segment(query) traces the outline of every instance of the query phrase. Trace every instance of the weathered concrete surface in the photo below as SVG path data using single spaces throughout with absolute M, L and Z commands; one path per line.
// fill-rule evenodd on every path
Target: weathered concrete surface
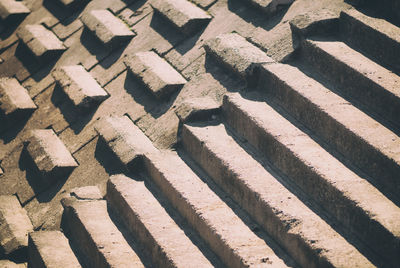
M 0 250 L 2 254 L 10 254 L 16 251 L 28 247 L 28 233 L 33 231 L 32 224 L 25 210 L 21 206 L 16 196 L 10 196 L 0 195 Z
M 146 156 L 145 163 L 146 169 L 152 181 L 157 185 L 172 204 L 186 219 L 228 267 L 246 267 L 250 266 L 265 267 L 271 266 L 280 267 L 286 267 L 285 263 L 274 252 L 265 242 L 256 236 L 240 219 L 231 208 L 226 205 L 194 172 L 176 153 L 167 153 L 165 154 L 153 154 Z
M 155 265 L 162 267 L 213 267 L 198 248 L 191 242 L 184 232 L 174 221 L 153 195 L 146 187 L 143 182 L 139 182 L 123 175 L 115 175 L 110 178 L 107 188 L 107 199 L 123 220 L 128 229 L 136 236 L 149 252 Z
M 360 252 L 343 238 L 322 219 L 306 206 L 277 180 L 274 176 L 261 166 L 261 164 L 248 154 L 244 150 L 226 131 L 224 125 L 220 124 L 203 127 L 184 125 L 182 136 L 184 147 L 190 154 L 224 191 L 230 194 L 234 200 L 240 204 L 273 238 L 280 243 L 299 264 L 305 267 L 315 267 L 328 266 L 339 267 L 343 266 L 360 267 L 375 267 Z
M 106 201 L 102 200 L 90 201 L 79 201 L 73 198 L 63 200 L 65 220 L 65 228 L 68 228 L 69 236 L 73 243 L 85 258 L 84 262 L 91 267 L 144 267 L 138 256 L 132 249 L 121 233 L 109 217 Z
M 27 264 L 25 263 L 15 263 L 11 261 L 7 260 L 0 260 L 0 267 L 5 268 L 26 268 L 27 266 Z

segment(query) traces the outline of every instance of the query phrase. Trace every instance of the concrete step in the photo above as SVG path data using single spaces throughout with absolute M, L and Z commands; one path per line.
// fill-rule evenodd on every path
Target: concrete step
M 150 178 L 172 205 L 189 223 L 192 227 L 228 267 L 287 267 L 284 263 L 265 242 L 251 231 L 227 204 L 222 201 L 193 171 L 176 153 L 160 153 L 158 154 L 151 154 L 145 157 L 145 165 Z
M 129 245 L 120 231 L 113 222 L 109 216 L 107 205 L 105 200 L 87 201 L 79 201 L 73 198 L 63 199 L 62 203 L 64 207 L 63 224 L 63 228 L 66 232 L 68 237 L 79 252 L 82 259 L 88 267 L 144 267 L 138 256 Z
M 385 196 L 367 181 L 350 170 L 325 150 L 305 133 L 296 127 L 267 104 L 263 102 L 255 102 L 243 98 L 237 94 L 227 96 L 224 100 L 223 109 L 227 122 L 231 126 L 253 146 L 266 156 L 270 162 L 317 202 L 340 222 L 351 232 L 377 251 L 388 263 L 399 264 L 399 245 L 400 227 L 398 223 L 400 216 L 400 208 Z M 381 247 L 375 247 L 378 243 Z
M 284 247 L 291 256 L 303 267 L 374 267 L 371 263 L 355 248 L 342 237 L 328 224 L 312 211 L 287 189 L 257 161 L 238 144 L 226 130 L 223 124 L 213 125 L 206 126 L 194 126 L 184 125 L 182 132 L 182 141 L 184 147 L 201 167 L 240 205 L 280 244 Z M 230 116 L 237 118 L 238 114 L 231 114 Z M 264 110 L 263 114 L 269 112 Z M 247 121 L 252 120 L 247 117 Z
M 212 265 L 202 253 L 185 234 L 184 232 L 175 222 L 152 194 L 146 187 L 143 182 L 136 181 L 124 175 L 114 175 L 109 180 L 107 186 L 107 201 L 123 221 L 128 229 L 152 257 L 152 262 L 158 267 L 213 267 Z
M 34 268 L 57 268 L 61 267 L 76 268 L 81 267 L 80 263 L 74 254 L 67 239 L 64 234 L 59 231 L 37 231 L 29 234 L 28 253 L 29 254 L 28 263 L 29 267 Z
M 353 99 L 365 105 L 371 110 L 399 126 L 400 122 L 398 115 L 400 112 L 400 90 L 398 85 L 400 84 L 400 77 L 389 70 L 379 65 L 358 52 L 354 50 L 344 43 L 339 41 L 324 41 L 304 40 L 302 43 L 302 53 L 303 59 L 326 78 L 330 81 L 338 85 L 337 89 L 340 90 L 343 95 Z
M 260 77 L 259 84 L 260 89 L 267 91 L 268 95 L 273 97 L 274 101 L 286 110 L 295 118 L 300 121 L 353 163 L 374 178 L 382 191 L 396 194 L 400 193 L 400 181 L 398 177 L 400 170 L 400 138 L 394 133 L 355 107 L 350 103 L 294 67 L 282 64 L 272 64 L 260 66 L 259 73 Z
M 341 12 L 339 21 L 340 25 L 340 33 L 345 42 L 360 49 L 360 50 L 382 62 L 386 65 L 391 67 L 399 73 L 400 71 L 400 64 L 397 59 L 400 57 L 400 28 L 383 19 L 373 17 L 366 15 L 355 9 L 349 9 Z

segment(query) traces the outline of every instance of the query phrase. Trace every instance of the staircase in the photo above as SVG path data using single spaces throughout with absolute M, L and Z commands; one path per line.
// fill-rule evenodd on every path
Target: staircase
M 400 267 L 400 64 L 400 31 L 395 15 L 382 19 L 371 13 L 368 1 L 357 1 L 352 8 L 341 11 L 339 16 L 305 26 L 295 19 L 290 22 L 295 50 L 284 62 L 278 62 L 266 54 L 265 50 L 237 32 L 211 35 L 199 48 L 205 51 L 197 59 L 207 67 L 247 86 L 237 90 L 220 81 L 226 89 L 220 103 L 208 103 L 205 97 L 170 109 L 179 118 L 176 144 L 171 148 L 159 148 L 134 115 L 136 111 L 102 113 L 99 120 L 89 121 L 91 139 L 108 148 L 106 161 L 118 161 L 118 168 L 110 173 L 103 194 L 95 187 L 62 198 L 61 231 L 36 229 L 28 234 L 28 267 Z M 157 101 L 173 96 L 194 77 L 176 63 L 165 60 L 169 55 L 156 50 L 145 55 L 138 53 L 117 65 L 140 80 L 141 86 L 150 88 L 149 96 L 135 95 L 136 99 L 156 95 Z M 67 168 L 69 173 L 80 165 L 69 146 L 64 146 L 56 131 L 44 130 L 31 139 L 28 152 L 38 166 L 39 172 L 47 172 L 46 179 L 57 177 L 54 172 Z M 76 68 L 84 79 L 70 74 L 61 68 L 53 75 L 60 87 L 68 87 L 67 95 L 79 106 L 91 105 L 117 107 L 121 96 L 110 90 L 104 92 L 102 82 L 97 83 L 85 69 L 96 70 L 84 65 Z M 178 31 L 190 36 L 215 18 L 201 8 L 213 6 L 214 2 L 204 1 L 196 6 L 185 1 L 185 8 L 178 8 L 173 1 L 150 1 L 150 5 Z M 120 37 L 112 29 L 105 33 L 93 28 L 102 27 L 102 17 L 96 17 L 101 23 L 91 25 L 94 19 L 89 17 L 83 22 L 113 50 L 121 38 L 126 42 L 137 37 L 118 21 L 122 33 Z M 267 16 L 292 1 L 252 1 L 254 9 L 260 8 Z M 71 163 L 59 164 L 52 160 L 58 155 L 68 159 Z M 55 152 L 47 143 L 60 144 L 63 150 Z M 98 89 L 96 95 L 86 86 L 88 81 Z M 99 95 L 102 100 L 88 102 Z M 43 137 L 42 132 L 51 135 L 51 139 Z M 106 15 L 116 19 L 110 10 Z M 80 122 L 76 116 L 70 123 Z M 166 70 L 172 75 L 163 77 Z

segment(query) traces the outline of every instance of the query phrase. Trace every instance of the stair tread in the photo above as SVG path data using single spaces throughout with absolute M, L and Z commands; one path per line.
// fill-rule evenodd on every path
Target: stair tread
M 178 200 L 171 201 L 176 208 L 181 212 L 189 207 L 192 213 L 182 212 L 191 224 L 197 225 L 202 222 L 199 228 L 207 228 L 209 234 L 199 233 L 210 245 L 213 249 L 218 251 L 218 253 L 225 252 L 220 258 L 228 265 L 234 266 L 253 265 L 258 265 L 257 267 L 270 266 L 262 260 L 266 259 L 277 267 L 287 267 L 280 258 L 276 256 L 274 252 L 262 239 L 257 237 L 223 201 L 195 174 L 177 154 L 173 153 L 166 154 L 151 154 L 146 161 L 146 165 L 150 171 L 150 176 L 154 177 L 162 177 L 157 184 L 164 192 L 169 191 L 174 191 L 185 204 L 178 204 Z M 217 241 L 213 238 L 209 238 L 211 231 L 213 236 L 217 236 Z M 228 256 L 226 247 L 229 247 L 232 252 Z
M 120 202 L 126 203 L 129 208 L 130 212 L 120 210 L 126 218 L 125 223 L 129 217 L 128 214 L 134 214 L 136 221 L 140 221 L 146 230 L 155 241 L 157 245 L 166 257 L 166 262 L 172 262 L 174 267 L 213 267 L 200 251 L 189 239 L 170 216 L 146 187 L 143 182 L 136 181 L 123 175 L 115 175 L 110 178 L 108 185 L 108 192 L 117 192 Z M 142 230 L 138 228 L 134 232 L 138 233 Z M 129 224 L 135 226 L 134 220 Z M 151 251 L 154 246 L 150 246 L 148 250 Z M 141 241 L 142 245 L 147 242 Z M 114 207 L 118 206 L 116 201 Z M 154 252 L 152 255 L 155 256 Z
M 372 266 L 372 264 L 316 214 L 313 212 L 294 195 L 290 192 L 280 183 L 253 158 L 242 149 L 230 135 L 226 131 L 225 126 L 221 124 L 216 126 L 198 127 L 185 125 L 185 128 L 201 142 L 206 150 L 208 150 L 224 163 L 230 171 L 237 176 L 238 181 L 234 184 L 241 187 L 232 191 L 241 191 L 241 188 L 246 188 L 257 196 L 256 199 L 263 203 L 264 211 L 277 219 L 279 223 L 287 232 L 276 239 L 280 242 L 287 239 L 287 235 L 290 234 L 301 240 L 307 247 L 317 251 L 313 253 L 335 266 L 349 266 L 356 267 L 357 265 L 367 267 Z M 270 226 L 271 230 L 266 230 L 267 232 L 273 230 L 278 227 Z M 306 263 L 300 263 L 302 266 Z
M 331 91 L 315 80 L 306 75 L 298 69 L 294 67 L 277 63 L 276 64 L 264 65 L 263 69 L 270 73 L 314 105 L 328 115 L 344 126 L 349 130 L 379 151 L 383 154 L 397 163 L 400 163 L 400 137 L 369 116 L 335 93 Z M 278 91 L 274 94 L 279 95 Z M 324 125 L 324 122 L 319 123 Z
M 336 200 L 330 203 L 321 205 L 330 208 L 338 216 L 342 217 L 341 221 L 344 222 L 366 239 L 375 235 L 374 239 L 382 239 L 381 236 L 386 235 L 391 239 L 390 245 L 390 251 L 396 251 L 400 234 L 400 226 L 398 222 L 400 218 L 400 208 L 396 205 L 366 180 L 360 177 L 345 166 L 325 150 L 305 133 L 296 127 L 266 103 L 247 100 L 236 94 L 232 94 L 224 100 L 225 111 L 232 116 L 234 109 L 238 109 L 243 115 L 244 120 L 249 120 L 271 138 L 270 142 L 265 141 L 265 144 L 274 143 L 273 147 L 269 148 L 277 155 L 267 155 L 271 162 L 285 173 L 289 173 L 289 176 L 295 176 L 300 182 L 304 183 L 303 190 L 311 193 L 322 200 Z M 361 231 L 354 227 L 355 222 L 360 224 L 360 220 L 367 225 L 369 231 Z M 284 155 L 278 154 L 282 149 L 293 160 L 292 165 L 286 160 L 281 159 Z M 318 187 L 307 185 L 312 176 L 317 176 Z M 335 202 L 341 204 L 345 200 L 343 207 L 335 208 Z M 325 195 L 321 197 L 319 187 L 323 187 Z M 302 176 L 309 177 L 303 181 L 299 180 Z M 379 236 L 374 229 L 381 231 Z M 304 170 L 308 170 L 308 174 L 304 174 Z M 258 142 L 251 139 L 250 143 Z M 229 106 L 235 108 L 225 108 Z M 366 224 L 365 219 L 369 220 Z
M 351 9 L 342 11 L 341 16 L 348 16 L 356 20 L 364 25 L 369 27 L 371 29 L 381 33 L 385 35 L 389 38 L 394 40 L 398 42 L 400 42 L 400 28 L 383 19 L 368 16 L 353 8 Z
M 119 230 L 112 221 L 108 215 L 106 200 L 98 200 L 96 201 L 75 201 L 67 205 L 67 209 L 71 210 L 71 217 L 77 218 L 73 221 L 79 221 L 82 227 L 74 226 L 69 218 L 69 227 L 80 228 L 84 228 L 88 238 L 75 236 L 69 239 L 75 240 L 79 245 L 80 252 L 84 248 L 82 253 L 86 255 L 91 263 L 95 267 L 144 267 L 139 258 L 129 245 Z M 71 229 L 72 234 L 78 231 Z M 85 240 L 90 239 L 91 241 Z
M 308 39 L 307 41 L 309 44 L 322 50 L 329 54 L 339 61 L 343 62 L 343 63 L 352 68 L 383 88 L 398 98 L 400 95 L 400 77 L 395 74 L 389 70 L 383 67 L 351 48 L 343 42 L 337 41 L 317 41 Z

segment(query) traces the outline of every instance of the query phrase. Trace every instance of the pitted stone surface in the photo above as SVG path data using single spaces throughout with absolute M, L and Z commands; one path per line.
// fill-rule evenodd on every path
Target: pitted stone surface
M 23 3 L 19 1 L 9 0 L 0 0 L 0 18 L 4 20 L 12 16 L 22 16 L 30 13 L 30 11 Z
M 0 78 L 0 109 L 7 115 L 17 111 L 26 110 L 33 110 L 37 108 L 37 107 L 30 97 L 26 89 L 20 85 L 20 83 L 14 78 Z
M 29 256 L 28 263 L 29 267 L 53 267 L 55 268 L 60 267 L 77 268 L 81 267 L 78 261 L 71 248 L 67 239 L 64 234 L 59 231 L 40 231 L 36 232 L 29 233 Z
M 159 202 L 147 188 L 143 182 L 136 181 L 121 174 L 111 176 L 107 188 L 107 198 L 110 204 L 122 215 L 125 223 L 131 232 L 135 234 L 144 246 L 147 251 L 151 252 L 156 267 L 167 267 L 172 263 L 171 267 L 190 267 L 194 268 L 201 267 L 214 267 L 201 252 L 185 234 L 184 232 L 169 215 Z M 151 237 L 154 239 L 147 239 Z
M 101 119 L 95 124 L 95 129 L 108 145 L 111 149 L 124 165 L 128 165 L 144 155 L 145 153 L 156 152 L 157 150 L 150 141 L 144 134 L 126 115 L 122 117 L 106 117 Z
M 60 40 L 56 36 L 56 35 L 42 25 L 38 24 L 36 25 L 26 25 L 20 29 L 17 33 L 18 36 L 21 40 L 32 52 L 36 57 L 40 57 L 45 55 L 45 54 L 50 52 L 55 53 L 61 53 L 67 49 Z
M 208 40 L 205 44 L 205 48 L 207 53 L 211 53 L 214 57 L 224 65 L 234 71 L 239 75 L 245 78 L 248 72 L 251 71 L 249 67 L 255 63 L 271 63 L 275 61 L 269 57 L 261 50 L 247 41 L 245 38 L 235 33 L 229 33 L 220 35 L 213 39 Z
M 48 173 L 53 171 L 73 168 L 78 166 L 77 162 L 74 159 L 63 143 L 51 129 L 44 129 L 42 130 L 35 130 L 31 131 L 31 135 L 28 139 L 29 144 L 27 146 L 27 150 L 35 163 L 38 169 L 44 173 Z
M 52 75 L 57 82 L 63 89 L 66 94 L 75 105 L 79 107 L 90 107 L 95 105 L 105 100 L 108 96 L 107 92 L 103 89 L 89 73 L 80 65 L 76 65 L 72 66 L 65 66 L 55 69 L 52 73 Z
M 28 233 L 33 231 L 32 223 L 28 217 L 27 212 L 21 206 L 16 196 L 12 195 L 4 195 L 0 197 L 0 252 L 7 254 L 9 254 L 17 250 L 28 246 Z
M 210 21 L 213 18 L 203 10 L 192 3 L 186 0 L 151 0 L 150 5 L 162 15 L 166 18 L 185 34 L 191 34 Z
M 84 14 L 81 18 L 82 22 L 89 31 L 93 32 L 102 43 L 107 46 L 111 46 L 116 45 L 121 42 L 122 43 L 130 40 L 135 34 L 130 30 L 126 24 L 125 24 L 119 19 L 113 15 L 110 11 L 106 10 L 93 10 Z
M 128 55 L 124 61 L 129 70 L 136 76 L 143 81 L 143 82 L 150 90 L 156 97 L 160 98 L 170 94 L 181 88 L 186 82 L 182 75 L 177 72 L 172 66 L 154 52 L 150 51 L 148 52 L 139 52 L 132 56 Z

